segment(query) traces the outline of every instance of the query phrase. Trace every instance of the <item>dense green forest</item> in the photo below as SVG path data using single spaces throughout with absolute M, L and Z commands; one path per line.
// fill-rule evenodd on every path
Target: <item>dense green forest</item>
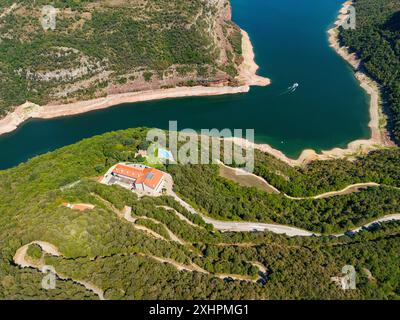
M 280 194 L 270 194 L 251 188 L 242 187 L 232 182 L 219 177 L 218 166 L 200 165 L 192 166 L 171 166 L 170 172 L 174 175 L 177 192 L 192 203 L 197 205 L 204 213 L 218 219 L 227 220 L 237 220 L 271 222 L 290 225 L 317 232 L 330 233 L 349 230 L 386 214 L 395 214 L 399 212 L 400 206 L 400 189 L 383 186 L 369 189 L 345 195 L 314 200 L 292 200 Z
M 198 0 L 170 0 L 70 1 L 59 0 L 50 2 L 42 0 L 32 1 L 20 1 L 0 0 L 0 117 L 27 100 L 42 105 L 52 102 L 66 102 L 87 99 L 118 92 L 144 90 L 148 82 L 154 79 L 153 87 L 162 86 L 163 80 L 170 86 L 192 84 L 205 84 L 217 80 L 235 81 L 237 65 L 241 62 L 241 38 L 240 29 L 225 17 L 229 6 L 229 1 L 209 2 Z M 50 4 L 57 9 L 55 30 L 42 28 L 42 7 Z M 216 25 L 212 29 L 208 28 L 212 22 Z
M 139 198 L 127 189 L 99 184 L 97 178 L 118 161 L 135 161 L 135 152 L 144 145 L 147 129 L 138 128 L 104 134 L 32 159 L 17 167 L 0 172 L 0 299 L 98 299 L 96 295 L 76 282 L 58 280 L 55 290 L 43 290 L 40 285 L 43 275 L 39 271 L 28 268 L 22 269 L 13 263 L 13 256 L 21 246 L 37 240 L 46 241 L 56 246 L 63 256 L 57 257 L 46 255 L 35 245 L 29 246 L 27 254 L 32 259 L 43 259 L 60 273 L 70 278 L 92 283 L 103 290 L 106 299 L 281 299 L 285 298 L 300 299 L 399 299 L 399 243 L 400 222 L 388 222 L 351 236 L 333 237 L 288 237 L 267 232 L 233 233 L 222 233 L 205 223 L 200 216 L 191 214 L 171 197 Z M 326 178 L 320 189 L 335 189 L 345 175 L 349 183 L 374 178 L 387 182 L 387 186 L 368 189 L 352 194 L 313 201 L 308 200 L 292 202 L 278 194 L 270 194 L 244 187 L 219 177 L 217 166 L 168 165 L 162 169 L 172 174 L 177 192 L 205 214 L 221 218 L 263 220 L 289 224 L 325 232 L 342 231 L 388 213 L 399 212 L 400 191 L 394 188 L 400 186 L 397 165 L 400 157 L 398 148 L 378 151 L 360 158 L 355 162 L 337 160 L 318 162 L 303 168 L 292 168 L 273 158 L 257 156 L 256 167 L 268 168 L 278 176 L 287 175 L 286 184 L 298 183 L 300 189 L 312 183 L 319 176 Z M 352 264 L 357 270 L 357 290 L 344 291 L 331 281 L 331 277 L 340 276 L 342 266 Z M 125 206 L 130 206 L 138 224 L 147 227 L 166 239 L 159 239 L 135 228 L 133 224 L 120 217 Z M 206 271 L 178 271 L 172 264 L 159 262 L 155 257 L 186 265 L 194 264 Z M 66 203 L 92 203 L 96 208 L 86 212 L 75 211 L 60 205 Z M 265 266 L 264 282 L 257 281 L 259 269 L 253 263 Z M 180 219 L 169 206 L 190 220 L 192 224 Z M 244 277 L 255 281 L 235 280 L 228 275 Z M 167 230 L 173 233 L 181 242 L 171 240 Z M 377 170 L 386 164 L 388 170 Z M 330 170 L 332 165 L 343 170 Z M 227 274 L 224 280 L 217 274 Z
M 352 162 L 347 159 L 338 159 L 331 161 L 314 161 L 305 166 L 294 168 L 278 160 L 271 155 L 255 150 L 255 168 L 254 172 L 283 192 L 289 195 L 298 197 L 313 196 L 326 192 L 342 189 L 351 184 L 366 182 L 374 182 L 390 186 L 400 186 L 400 154 L 397 148 L 390 148 L 370 152 L 367 156 L 356 156 Z
M 384 97 L 387 102 L 387 107 L 390 118 L 389 128 L 393 133 L 394 138 L 399 142 L 400 140 L 400 35 L 400 2 L 397 0 L 355 0 L 356 16 L 356 30 L 341 30 L 341 39 L 344 44 L 357 53 L 363 62 L 362 66 L 368 74 L 378 81 L 384 88 Z

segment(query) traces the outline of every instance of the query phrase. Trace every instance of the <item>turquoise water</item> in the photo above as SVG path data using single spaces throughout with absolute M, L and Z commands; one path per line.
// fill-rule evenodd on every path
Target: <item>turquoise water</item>
M 177 120 L 179 129 L 188 128 L 198 129 L 205 128 L 230 128 L 255 129 L 256 142 L 267 143 L 293 157 L 297 157 L 304 148 L 311 148 L 318 151 L 337 147 L 343 147 L 352 140 L 369 137 L 368 120 L 368 98 L 355 79 L 349 66 L 329 47 L 326 32 L 334 21 L 342 1 L 337 0 L 233 0 L 233 20 L 248 32 L 255 48 L 257 62 L 260 66 L 260 74 L 269 77 L 272 81 L 272 85 L 267 87 L 255 87 L 247 94 L 230 95 L 214 97 L 173 99 L 134 104 L 128 104 L 76 116 L 49 120 L 29 120 L 14 132 L 0 137 L 0 168 L 11 167 L 34 156 L 78 141 L 84 138 L 114 130 L 140 126 L 168 128 L 168 120 Z M 294 83 L 299 83 L 299 87 L 293 94 L 281 94 Z

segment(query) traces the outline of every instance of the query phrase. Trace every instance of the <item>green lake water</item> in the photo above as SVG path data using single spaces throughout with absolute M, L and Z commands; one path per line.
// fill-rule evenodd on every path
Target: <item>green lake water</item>
M 326 32 L 332 24 L 343 1 L 339 0 L 232 0 L 234 21 L 248 32 L 255 48 L 256 60 L 260 67 L 259 74 L 269 77 L 272 81 L 272 85 L 265 87 L 253 87 L 249 93 L 243 94 L 212 97 L 200 97 L 163 100 L 143 103 L 127 104 L 76 116 L 47 120 L 30 120 L 10 134 L 0 136 L 0 168 L 7 168 L 18 164 L 32 157 L 104 132 L 141 126 L 167 128 L 170 120 L 177 120 L 179 129 L 190 128 L 198 130 L 204 128 L 255 129 L 256 142 L 269 144 L 292 157 L 297 157 L 303 149 L 311 148 L 317 151 L 346 146 L 349 142 L 356 139 L 369 137 L 370 131 L 367 125 L 369 120 L 368 109 L 369 98 L 356 81 L 350 68 L 329 46 Z M 292 94 L 281 94 L 294 83 L 299 83 L 298 89 Z

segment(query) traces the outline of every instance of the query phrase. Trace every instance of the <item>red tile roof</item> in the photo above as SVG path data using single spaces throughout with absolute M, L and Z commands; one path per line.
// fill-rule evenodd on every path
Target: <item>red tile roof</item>
M 62 205 L 65 207 L 69 208 L 73 210 L 83 211 L 90 210 L 94 209 L 95 207 L 94 205 L 90 204 L 84 204 L 80 203 L 76 204 L 64 203 Z
M 153 189 L 155 189 L 163 177 L 163 173 L 157 169 L 151 168 L 143 168 L 133 167 L 119 164 L 114 168 L 113 173 L 115 173 L 135 180 L 135 184 L 143 184 Z

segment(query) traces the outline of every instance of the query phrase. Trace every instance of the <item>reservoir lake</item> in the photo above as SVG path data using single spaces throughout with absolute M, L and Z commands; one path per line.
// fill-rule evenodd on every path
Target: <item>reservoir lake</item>
M 23 124 L 15 131 L 0 137 L 0 169 L 9 168 L 27 160 L 32 157 L 78 141 L 85 138 L 111 131 L 135 127 L 154 127 L 167 129 L 170 120 L 178 120 L 178 128 L 209 129 L 254 129 L 256 143 L 266 143 L 294 158 L 298 157 L 303 149 L 327 150 L 337 147 L 344 147 L 351 141 L 370 137 L 369 120 L 369 98 L 359 85 L 347 63 L 329 46 L 327 32 L 334 22 L 343 0 L 232 0 L 233 12 L 233 20 L 249 34 L 253 44 L 256 56 L 256 61 L 260 68 L 258 73 L 271 79 L 272 85 L 265 87 L 252 87 L 249 93 L 223 96 L 182 98 L 121 105 L 110 108 L 74 116 L 47 120 L 32 119 Z M 299 83 L 298 87 L 293 93 L 286 90 L 295 83 Z

